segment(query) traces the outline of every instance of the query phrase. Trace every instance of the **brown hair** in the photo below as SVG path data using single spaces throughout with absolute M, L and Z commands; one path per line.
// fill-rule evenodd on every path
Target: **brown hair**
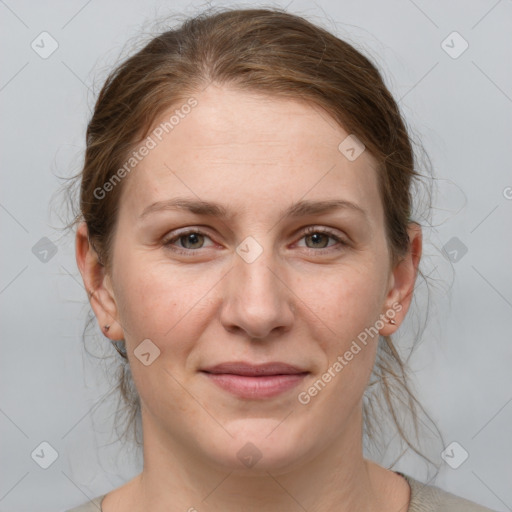
M 76 220 L 85 220 L 91 241 L 107 270 L 111 268 L 110 249 L 115 228 L 122 182 L 113 187 L 106 198 L 97 198 L 94 192 L 110 180 L 127 159 L 131 151 L 147 137 L 158 116 L 172 106 L 182 103 L 211 83 L 232 85 L 242 89 L 306 101 L 326 111 L 346 130 L 360 139 L 378 163 L 377 175 L 384 210 L 391 264 L 397 263 L 409 248 L 408 225 L 411 221 L 413 180 L 418 179 L 411 140 L 397 105 L 375 66 L 351 45 L 301 17 L 275 8 L 265 9 L 224 10 L 216 13 L 205 13 L 185 21 L 180 27 L 160 34 L 111 73 L 100 93 L 87 129 L 85 161 L 81 174 L 80 213 Z M 399 420 L 398 405 L 405 403 L 411 412 L 416 433 L 416 401 L 407 384 L 406 368 L 390 337 L 382 337 L 373 374 L 381 389 L 380 395 L 402 439 L 415 450 Z M 126 361 L 120 377 L 120 389 L 132 412 L 132 419 L 139 415 L 140 407 Z M 364 403 L 365 433 L 372 434 L 371 413 L 377 403 L 371 399 Z M 127 356 L 117 347 L 122 357 Z

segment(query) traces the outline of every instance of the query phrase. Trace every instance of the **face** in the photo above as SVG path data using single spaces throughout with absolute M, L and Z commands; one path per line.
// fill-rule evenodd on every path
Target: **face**
M 308 104 L 211 85 L 195 97 L 198 104 L 151 149 L 124 181 L 112 253 L 112 273 L 100 282 L 104 307 L 95 306 L 99 322 L 111 324 L 109 337 L 125 339 L 134 380 L 141 399 L 145 439 L 159 439 L 162 446 L 226 467 L 243 468 L 243 454 L 262 456 L 257 467 L 275 470 L 310 459 L 353 431 L 358 433 L 362 398 L 373 364 L 379 335 L 393 332 L 381 315 L 389 312 L 398 321 L 409 305 L 402 292 L 411 283 L 389 265 L 390 255 L 385 235 L 384 214 L 377 184 L 376 163 L 367 150 L 351 161 L 337 147 L 349 134 L 322 110 Z M 238 363 L 230 368 L 213 368 L 224 363 Z M 269 363 L 283 363 L 279 366 L 257 367 Z M 171 111 L 156 123 L 170 119 Z M 204 209 L 206 202 L 217 207 Z

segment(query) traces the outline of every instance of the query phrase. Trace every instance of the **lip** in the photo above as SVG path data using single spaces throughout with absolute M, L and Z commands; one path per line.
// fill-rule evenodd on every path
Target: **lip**
M 219 387 L 241 398 L 252 399 L 261 399 L 274 397 L 297 386 L 309 372 L 300 368 L 286 363 L 274 362 L 256 365 L 243 362 L 227 362 L 200 370 L 203 374 Z

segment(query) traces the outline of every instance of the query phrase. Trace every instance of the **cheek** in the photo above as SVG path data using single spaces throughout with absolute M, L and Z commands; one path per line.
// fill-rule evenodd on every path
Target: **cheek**
M 174 350 L 179 350 L 183 340 L 194 339 L 194 332 L 200 328 L 203 311 L 208 302 L 207 292 L 218 282 L 218 277 L 198 270 L 191 272 L 179 267 L 154 261 L 142 254 L 138 257 L 124 257 L 118 264 L 116 295 L 120 319 L 124 329 L 128 345 L 134 347 L 144 339 L 149 338 L 162 350 L 172 345 Z M 172 340 L 180 340 L 180 344 L 175 344 Z
M 323 362 L 318 374 L 311 380 L 303 390 L 316 407 L 335 413 L 338 419 L 345 417 L 347 411 L 353 410 L 366 388 L 374 363 L 379 338 L 377 321 L 381 312 L 382 300 L 384 293 L 385 274 L 378 261 L 369 259 L 363 264 L 341 266 L 335 271 L 323 276 L 320 280 L 310 277 L 300 279 L 297 294 L 301 296 L 307 307 L 302 308 L 303 314 L 308 315 L 309 331 L 315 338 L 315 344 L 321 349 Z M 319 326 L 316 333 L 312 328 L 313 322 Z M 319 288 L 318 282 L 326 285 Z
M 166 389 L 173 398 L 173 405 L 167 404 L 171 414 L 185 413 L 191 415 L 197 413 L 178 383 L 181 379 L 176 380 L 177 375 L 181 375 L 187 363 L 187 359 L 201 333 L 206 317 L 202 298 L 213 284 L 208 285 L 204 278 L 191 279 L 188 275 L 169 265 L 152 265 L 127 259 L 118 276 L 122 283 L 118 288 L 118 296 L 119 313 L 125 334 L 127 350 L 131 354 L 130 363 L 135 384 L 143 403 L 153 409 L 161 403 L 163 396 L 155 390 Z M 159 353 L 147 366 L 137 357 L 139 344 L 148 339 L 158 347 Z M 157 353 L 153 346 L 149 345 L 150 357 Z
M 325 327 L 324 343 L 330 346 L 329 352 L 343 350 L 345 346 L 367 328 L 375 324 L 381 311 L 384 294 L 384 279 L 378 264 L 368 260 L 363 263 L 341 265 L 322 274 L 316 272 L 314 276 L 303 276 L 296 280 L 297 284 L 293 287 L 294 291 L 304 304 L 303 308 L 304 314 L 308 309 L 316 316 L 316 323 Z
M 378 280 L 371 277 L 375 275 L 369 265 L 364 272 L 344 272 L 332 278 L 331 286 L 322 293 L 318 291 L 312 292 L 305 302 L 311 304 L 316 317 L 320 319 L 315 321 L 320 325 L 315 342 L 321 349 L 323 363 L 318 373 L 312 377 L 301 391 L 300 403 L 319 411 L 318 414 L 328 414 L 332 421 L 329 432 L 334 436 L 351 411 L 355 411 L 365 391 L 373 368 L 379 337 L 376 321 L 379 317 L 381 304 L 376 298 L 382 293 Z M 321 435 L 328 435 L 327 431 Z

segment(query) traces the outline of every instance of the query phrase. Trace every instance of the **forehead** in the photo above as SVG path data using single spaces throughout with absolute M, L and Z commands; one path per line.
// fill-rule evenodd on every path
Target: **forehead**
M 347 199 L 362 205 L 377 221 L 382 214 L 376 176 L 376 163 L 368 151 L 364 151 L 354 160 L 350 160 L 338 147 L 350 135 L 323 110 L 311 104 L 301 101 L 212 85 L 194 97 L 194 108 L 180 108 L 188 102 L 177 104 L 158 118 L 150 134 L 152 148 L 138 163 L 123 184 L 121 210 L 128 210 L 135 219 L 149 204 L 179 196 L 224 203 L 241 214 L 254 215 L 256 209 L 260 215 L 282 209 L 285 204 L 301 200 Z

